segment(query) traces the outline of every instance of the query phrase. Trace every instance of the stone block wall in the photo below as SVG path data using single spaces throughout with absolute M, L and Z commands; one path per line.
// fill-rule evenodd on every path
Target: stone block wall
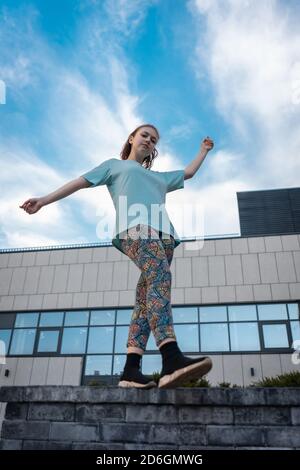
M 300 391 L 296 388 L 240 388 L 232 389 L 210 388 L 181 388 L 170 390 L 146 390 L 73 386 L 29 386 L 27 387 L 1 387 L 0 392 L 0 401 L 7 402 L 6 414 L 3 424 L 0 444 L 2 450 L 17 449 L 51 450 L 60 449 L 120 450 L 164 450 L 245 449 L 300 449 Z

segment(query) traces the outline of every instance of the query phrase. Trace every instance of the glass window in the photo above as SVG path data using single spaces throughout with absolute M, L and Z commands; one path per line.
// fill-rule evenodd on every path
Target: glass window
M 126 355 L 115 355 L 114 358 L 113 374 L 116 375 L 120 375 L 123 371 L 126 360 Z
M 156 372 L 160 372 L 162 367 L 162 363 L 161 356 L 160 354 L 152 355 L 145 354 L 143 357 L 142 362 L 142 373 L 146 375 L 151 375 Z
M 86 344 L 87 332 L 87 328 L 65 328 L 63 332 L 62 344 L 61 349 L 61 354 L 80 354 L 85 352 Z
M 13 335 L 12 341 L 10 349 L 10 355 L 29 355 L 33 353 L 34 342 L 35 340 L 36 329 L 21 329 L 17 330 L 14 330 Z
M 40 320 L 40 327 L 51 327 L 62 326 L 63 322 L 63 317 L 64 313 L 62 312 L 44 312 L 46 313 L 41 313 Z
M 201 351 L 229 351 L 229 347 L 228 330 L 227 323 L 221 323 L 219 324 L 205 324 L 200 326 L 200 337 Z
M 147 344 L 147 351 L 154 350 L 156 351 L 158 348 L 156 344 L 155 339 L 151 331 Z
M 88 353 L 112 353 L 113 349 L 113 341 L 114 327 L 90 327 L 89 331 L 88 348 Z
M 128 334 L 129 329 L 128 326 L 119 326 L 121 327 L 116 327 L 116 331 L 115 348 L 115 353 L 126 353 L 127 346 Z
M 89 313 L 88 311 L 74 311 L 70 312 L 66 312 L 65 321 L 65 326 L 73 326 L 88 325 Z
M 299 308 L 297 303 L 292 303 L 294 304 L 287 304 L 289 314 L 289 318 L 294 320 L 298 320 L 299 318 Z
M 98 311 L 93 311 L 91 312 L 90 325 L 114 325 L 115 321 L 115 311 L 113 310 L 96 310 Z
M 57 352 L 59 334 L 59 330 L 46 330 L 44 331 L 40 331 L 39 334 L 38 347 L 37 351 L 40 352 Z
M 300 341 L 300 321 L 292 321 L 290 322 L 291 326 L 291 329 L 293 341 Z
M 199 312 L 200 310 L 200 322 L 216 322 L 227 321 L 227 317 L 226 308 L 225 306 L 214 306 L 210 307 L 200 307 Z
M 112 356 L 110 355 L 105 355 L 101 356 L 97 355 L 88 355 L 86 358 L 85 371 L 85 375 L 89 375 L 89 376 L 93 375 L 96 376 L 111 375 L 112 360 Z
M 253 322 L 250 323 L 247 322 L 243 323 L 229 323 L 230 330 L 231 350 L 234 351 L 260 351 L 260 345 L 258 328 L 258 324 Z
M 37 326 L 39 313 L 20 313 L 16 315 L 16 318 L 15 327 L 18 328 L 34 327 Z
M 7 313 L 2 313 L 1 311 L 0 316 L 0 328 L 5 329 L 13 328 L 15 319 L 15 314 Z
M 117 324 L 130 324 L 131 318 L 133 311 L 133 309 L 123 309 L 121 310 L 117 310 Z
M 267 304 L 263 305 L 258 305 L 258 312 L 259 320 L 274 320 L 287 319 L 287 313 L 286 304 Z
M 0 330 L 0 356 L 2 356 L 7 355 L 8 351 L 11 334 L 11 332 L 12 330 L 5 329 L 7 330 Z
M 271 324 L 267 325 L 262 325 L 265 348 L 288 348 L 289 346 L 288 340 L 287 329 L 285 324 Z
M 230 321 L 242 321 L 257 320 L 256 307 L 255 305 L 232 305 L 228 307 L 229 322 Z
M 199 343 L 198 324 L 194 325 L 175 325 L 174 328 L 178 343 L 182 351 L 191 352 L 199 351 Z
M 195 322 L 198 323 L 198 314 L 197 307 L 186 307 L 182 308 L 176 307 L 172 309 L 174 323 L 191 323 Z

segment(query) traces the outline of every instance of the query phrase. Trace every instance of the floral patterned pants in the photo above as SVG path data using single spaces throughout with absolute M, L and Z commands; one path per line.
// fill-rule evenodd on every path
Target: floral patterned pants
M 173 321 L 170 298 L 171 296 L 171 274 L 170 267 L 173 256 L 175 242 L 173 237 L 169 234 L 169 238 L 162 238 L 162 233 L 147 225 L 138 225 L 138 226 L 128 229 L 121 242 L 123 251 L 136 265 L 142 271 L 136 289 L 136 299 L 130 325 L 128 338 L 127 347 L 136 347 L 145 351 L 151 330 L 158 346 L 167 338 L 171 338 L 176 339 L 173 326 Z

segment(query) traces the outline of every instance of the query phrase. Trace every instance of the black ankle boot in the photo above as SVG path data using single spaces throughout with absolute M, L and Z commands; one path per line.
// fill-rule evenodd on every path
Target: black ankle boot
M 156 387 L 156 383 L 152 380 L 143 375 L 140 370 L 140 365 L 141 355 L 133 353 L 128 353 L 127 358 L 123 373 L 122 374 L 118 386 L 124 388 L 131 387 L 148 389 L 149 388 Z
M 175 341 L 164 344 L 160 349 L 162 356 L 162 368 L 159 383 L 159 388 L 170 388 L 179 386 L 191 379 L 200 378 L 207 373 L 212 367 L 212 360 L 208 357 L 200 357 L 192 359 L 183 355 L 178 346 L 176 341 Z

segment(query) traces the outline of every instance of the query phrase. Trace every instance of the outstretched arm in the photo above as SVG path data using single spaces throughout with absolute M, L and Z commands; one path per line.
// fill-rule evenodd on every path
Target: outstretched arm
M 194 160 L 185 168 L 185 173 L 184 178 L 185 180 L 191 178 L 192 178 L 199 168 L 204 160 L 208 152 L 213 148 L 214 144 L 212 140 L 208 137 L 204 139 L 201 145 L 200 150 L 198 154 Z
M 21 205 L 19 207 L 29 214 L 33 214 L 37 212 L 44 206 L 66 197 L 80 189 L 90 187 L 91 183 L 81 176 L 67 183 L 53 192 L 43 197 L 35 198 L 31 198 L 27 200 Z

